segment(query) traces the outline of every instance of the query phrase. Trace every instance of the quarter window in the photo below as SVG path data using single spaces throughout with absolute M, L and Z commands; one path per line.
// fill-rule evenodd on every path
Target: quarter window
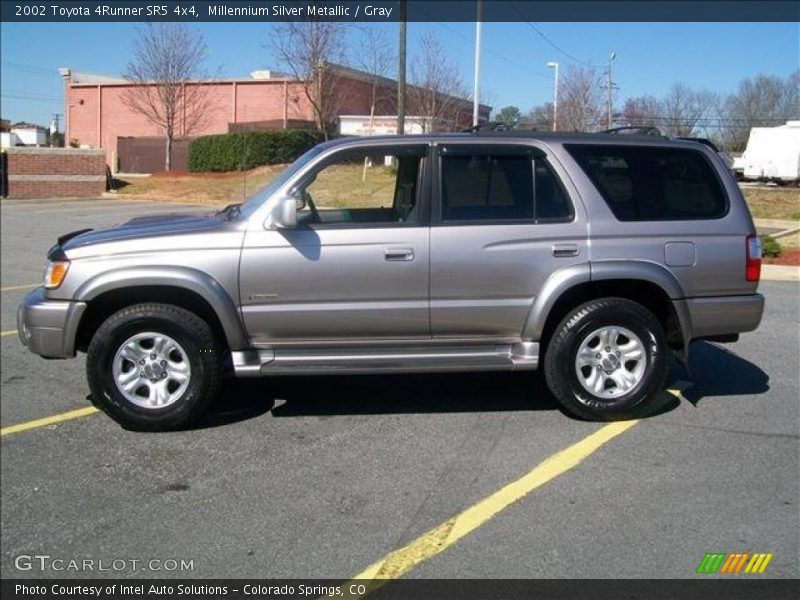
M 716 219 L 725 215 L 728 208 L 727 198 L 719 179 L 709 162 L 696 150 L 665 147 L 608 145 L 604 146 L 571 144 L 565 146 L 602 195 L 615 217 L 621 221 L 650 221 Z

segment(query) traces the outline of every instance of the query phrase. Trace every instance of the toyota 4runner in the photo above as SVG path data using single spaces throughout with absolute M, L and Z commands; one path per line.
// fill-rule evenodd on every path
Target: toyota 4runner
M 657 137 L 516 132 L 477 133 L 343 139 L 315 146 L 247 201 L 212 214 L 136 218 L 112 229 L 79 231 L 62 236 L 50 251 L 43 286 L 27 296 L 18 311 L 19 336 L 32 352 L 48 358 L 67 358 L 84 351 L 92 401 L 125 427 L 146 431 L 185 427 L 204 413 L 227 369 L 239 377 L 291 375 L 543 369 L 550 390 L 567 412 L 587 419 L 619 420 L 651 409 L 665 382 L 671 349 L 685 362 L 692 340 L 733 341 L 759 325 L 765 301 L 756 291 L 760 274 L 760 246 L 750 214 L 735 181 L 717 154 L 701 144 Z

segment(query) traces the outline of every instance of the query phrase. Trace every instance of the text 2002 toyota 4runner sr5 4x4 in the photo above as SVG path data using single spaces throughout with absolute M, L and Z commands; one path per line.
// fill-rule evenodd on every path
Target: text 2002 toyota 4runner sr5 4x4
M 153 430 L 184 427 L 203 413 L 215 393 L 226 364 L 239 378 L 270 375 L 543 369 L 551 391 L 568 412 L 587 419 L 621 419 L 647 410 L 665 383 L 670 348 L 685 358 L 690 341 L 701 338 L 731 341 L 759 325 L 765 300 L 758 293 L 760 248 L 754 225 L 739 189 L 718 155 L 701 144 L 644 136 L 478 132 L 473 133 L 338 140 L 314 147 L 245 203 L 206 215 L 136 218 L 114 229 L 68 233 L 50 250 L 44 285 L 26 297 L 18 312 L 18 334 L 31 351 L 51 359 L 87 352 L 87 373 L 93 401 L 126 428 Z

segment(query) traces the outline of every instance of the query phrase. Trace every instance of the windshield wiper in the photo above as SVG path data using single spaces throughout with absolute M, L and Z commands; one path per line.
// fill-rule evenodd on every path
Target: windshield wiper
M 234 203 L 228 205 L 216 213 L 214 214 L 217 216 L 222 216 L 230 220 L 236 217 L 240 213 L 241 207 L 241 203 Z

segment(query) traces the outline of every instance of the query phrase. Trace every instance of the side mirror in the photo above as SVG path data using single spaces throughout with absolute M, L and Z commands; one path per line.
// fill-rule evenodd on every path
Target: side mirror
M 273 228 L 282 229 L 288 229 L 296 227 L 297 223 L 297 201 L 295 197 L 291 196 L 284 196 L 278 200 L 271 214 L 270 224 Z

